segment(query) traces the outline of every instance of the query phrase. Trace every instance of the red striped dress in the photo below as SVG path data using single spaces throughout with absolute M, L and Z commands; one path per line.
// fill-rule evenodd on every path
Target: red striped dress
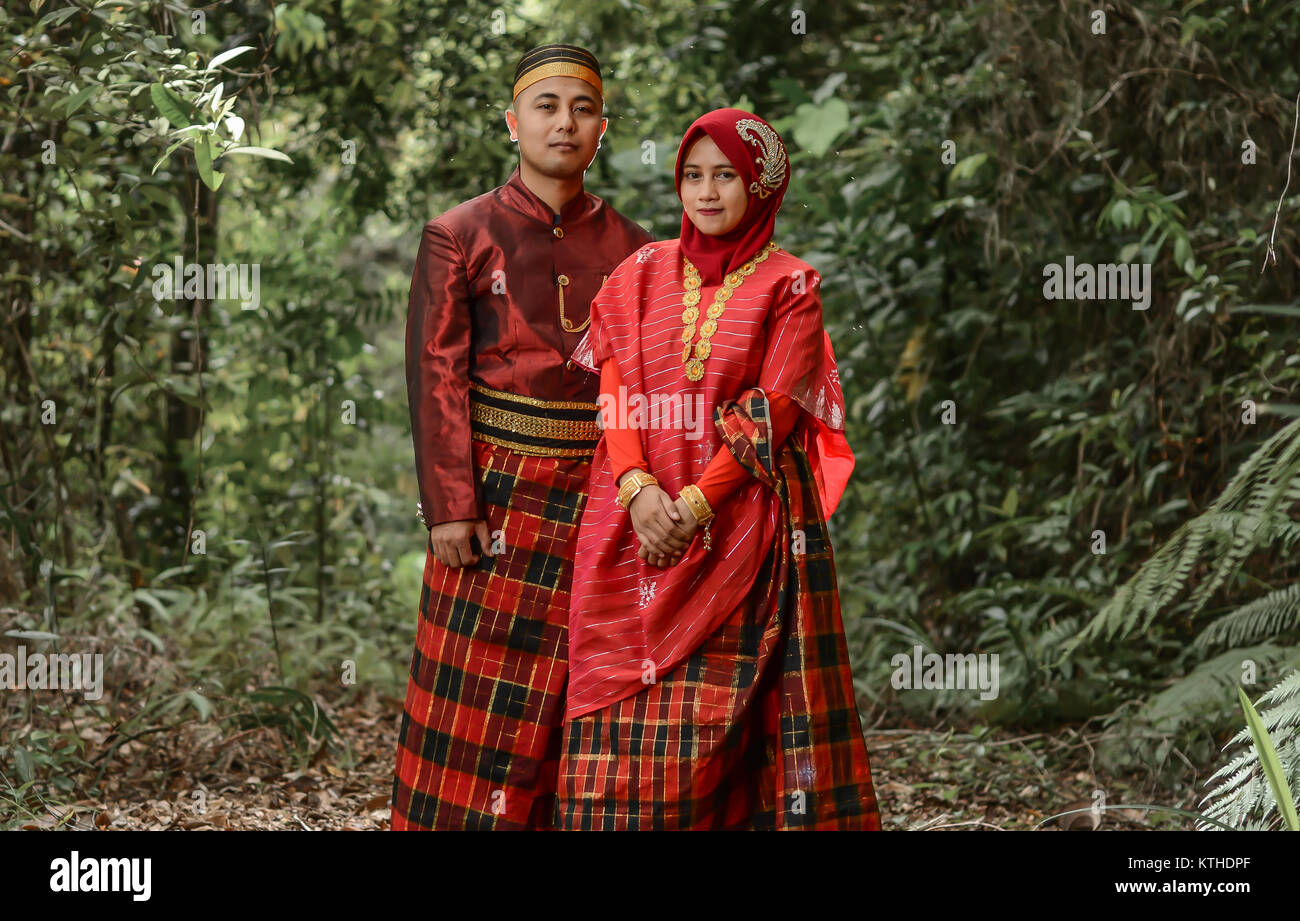
M 661 570 L 639 559 L 630 517 L 616 502 L 617 488 L 605 438 L 598 446 L 578 538 L 569 617 L 570 667 L 556 822 L 565 828 L 880 828 L 854 694 L 825 519 L 838 503 L 854 461 L 843 434 L 844 406 L 831 346 L 822 324 L 818 273 L 784 250 L 775 249 L 725 302 L 701 381 L 688 381 L 682 361 L 683 266 L 678 240 L 647 245 L 623 262 L 592 301 L 592 328 L 573 359 L 593 370 L 612 356 L 631 402 L 646 409 L 639 432 L 646 464 L 671 497 L 699 480 L 716 452 L 728 450 L 751 475 L 715 508 L 710 552 L 696 538 L 678 564 Z M 800 417 L 788 439 L 774 439 L 768 394 L 781 394 L 800 406 Z M 701 288 L 700 319 L 718 286 Z

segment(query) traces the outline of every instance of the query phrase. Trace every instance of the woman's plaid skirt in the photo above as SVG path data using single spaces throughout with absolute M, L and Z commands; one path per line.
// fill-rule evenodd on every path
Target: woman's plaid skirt
M 738 403 L 739 412 L 716 418 L 739 461 L 776 490 L 789 527 L 767 554 L 752 593 L 705 643 L 666 676 L 632 696 L 565 723 L 557 805 L 557 826 L 569 830 L 726 829 L 881 829 L 853 685 L 841 615 L 833 556 L 809 458 L 793 436 L 775 455 L 766 450 L 754 417 L 766 416 L 766 400 L 754 398 Z
M 392 829 L 535 829 L 552 827 L 567 668 L 567 613 L 574 547 L 592 457 L 534 456 L 480 440 L 477 429 L 473 444 L 490 533 L 504 532 L 504 550 L 495 557 L 482 555 L 477 565 L 454 569 L 439 562 L 428 545 L 415 648 L 399 738 L 392 807 Z

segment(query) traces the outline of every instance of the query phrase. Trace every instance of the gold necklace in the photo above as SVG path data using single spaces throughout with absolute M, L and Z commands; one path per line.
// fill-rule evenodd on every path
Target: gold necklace
M 698 270 L 689 259 L 683 256 L 684 287 L 682 320 L 685 325 L 681 337 L 683 343 L 682 360 L 685 366 L 686 377 L 693 382 L 701 379 L 704 373 L 703 364 L 711 352 L 711 338 L 717 330 L 718 320 L 723 315 L 725 303 L 759 264 L 778 248 L 774 241 L 770 241 L 762 250 L 738 269 L 726 275 L 722 285 L 715 293 L 712 305 L 707 309 L 707 319 L 700 327 L 700 340 L 694 344 L 694 358 L 691 357 L 693 339 L 695 335 L 702 281 Z

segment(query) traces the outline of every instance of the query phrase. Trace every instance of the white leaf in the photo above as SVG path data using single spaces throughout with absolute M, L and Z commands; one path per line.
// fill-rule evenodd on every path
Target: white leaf
M 244 154 L 258 156 L 282 161 L 292 163 L 293 161 L 286 155 L 278 151 L 260 147 L 236 147 L 225 151 L 225 154 Z
M 207 66 L 206 70 L 213 70 L 227 61 L 232 59 L 246 51 L 252 50 L 254 46 L 240 46 L 223 52 L 215 57 Z

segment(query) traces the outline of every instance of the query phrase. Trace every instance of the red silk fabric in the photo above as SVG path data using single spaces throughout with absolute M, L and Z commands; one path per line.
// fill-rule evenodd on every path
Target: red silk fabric
M 592 301 L 592 327 L 572 358 L 593 371 L 611 357 L 616 361 L 630 402 L 638 393 L 648 406 L 661 406 L 638 431 L 647 465 L 670 496 L 697 480 L 723 445 L 713 421 L 714 408 L 752 387 L 789 397 L 801 410 L 797 431 L 814 471 L 823 511 L 828 517 L 838 503 L 853 466 L 853 456 L 843 433 L 844 403 L 830 341 L 823 328 L 818 272 L 782 249 L 773 252 L 727 301 L 700 382 L 686 379 L 681 354 L 683 274 L 681 245 L 675 240 L 645 246 L 620 266 Z M 752 477 L 715 511 L 712 550 L 706 553 L 698 537 L 675 566 L 660 570 L 637 558 L 638 544 L 627 512 L 617 505 L 607 439 L 601 439 L 593 459 L 592 480 L 579 534 L 570 611 L 570 677 L 567 716 L 576 718 L 645 688 L 645 674 L 665 674 L 699 646 L 730 614 L 754 586 L 763 554 L 782 526 L 779 500 L 770 487 Z M 662 406 L 675 393 L 689 410 L 664 424 Z M 717 285 L 702 286 L 701 308 L 710 304 Z
M 604 434 L 610 459 L 611 474 L 616 485 L 623 474 L 634 468 L 652 472 L 642 454 L 640 435 L 634 428 L 618 425 L 617 415 L 609 412 L 604 421 Z M 733 492 L 750 478 L 750 473 L 743 468 L 729 451 L 720 451 L 714 455 L 697 484 L 712 509 L 716 509 L 731 496 Z M 780 393 L 772 393 L 768 397 L 772 420 L 773 448 L 778 449 L 798 421 L 801 409 L 797 403 Z M 617 394 L 623 382 L 615 361 L 611 358 L 603 363 L 601 371 L 601 393 Z
M 484 516 L 473 464 L 469 418 L 469 381 L 521 396 L 558 401 L 596 401 L 598 379 L 565 360 L 585 334 L 565 332 L 559 320 L 558 277 L 566 274 L 565 316 L 574 327 L 586 321 L 591 297 L 621 260 L 654 237 L 593 194 L 583 192 L 565 204 L 559 216 L 522 182 L 517 168 L 506 184 L 453 208 L 425 225 L 412 278 L 406 330 L 406 376 L 419 491 L 427 525 Z
M 629 470 L 635 468 L 646 471 L 650 468 L 643 455 L 639 433 L 633 428 L 619 424 L 616 413 L 610 412 L 602 415 L 603 433 L 610 461 L 610 473 L 616 484 L 621 476 Z M 600 393 L 617 394 L 623 385 L 622 378 L 613 359 L 607 359 L 600 368 Z

